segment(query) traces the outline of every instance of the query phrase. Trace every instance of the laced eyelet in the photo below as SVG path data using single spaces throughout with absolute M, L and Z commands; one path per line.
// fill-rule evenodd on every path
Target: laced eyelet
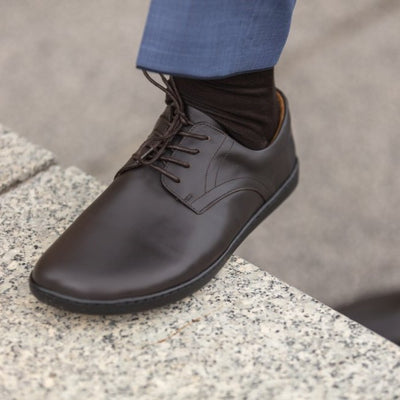
M 201 149 L 195 149 L 181 145 L 172 140 L 177 135 L 193 138 L 199 140 L 211 140 L 211 136 L 200 133 L 184 130 L 187 125 L 193 126 L 194 124 L 185 113 L 183 101 L 172 77 L 169 80 L 164 74 L 160 74 L 162 82 L 158 82 L 150 76 L 148 71 L 144 70 L 143 72 L 147 79 L 166 94 L 167 103 L 170 108 L 169 117 L 163 114 L 163 118 L 169 123 L 165 128 L 156 128 L 140 146 L 123 168 L 118 171 L 117 175 L 132 169 L 142 166 L 148 166 L 160 172 L 163 176 L 167 177 L 177 183 L 182 182 L 177 176 L 166 169 L 166 164 L 171 163 L 187 168 L 192 167 L 189 163 L 174 157 L 174 152 L 166 152 L 166 148 L 191 154 L 198 154 Z M 156 163 L 157 160 L 161 160 L 161 165 Z

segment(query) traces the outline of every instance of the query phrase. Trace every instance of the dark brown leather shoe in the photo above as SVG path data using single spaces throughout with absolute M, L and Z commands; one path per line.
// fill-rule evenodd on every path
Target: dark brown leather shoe
M 148 77 L 151 81 L 167 93 L 167 107 L 157 122 L 154 130 L 139 149 L 120 170 L 111 184 L 50 247 L 39 260 L 30 277 L 31 291 L 38 299 L 55 306 L 77 312 L 100 314 L 133 312 L 167 304 L 187 296 L 207 283 L 218 271 L 248 234 L 292 192 L 298 182 L 298 170 L 287 102 L 281 92 L 282 116 L 279 129 L 272 143 L 264 150 L 250 150 L 229 137 L 218 124 L 206 115 L 193 108 L 185 108 L 172 80 L 168 81 L 162 76 L 166 89 Z

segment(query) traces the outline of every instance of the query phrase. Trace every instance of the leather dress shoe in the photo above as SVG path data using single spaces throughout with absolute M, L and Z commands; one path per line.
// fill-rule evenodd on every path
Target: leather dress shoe
M 281 119 L 279 128 L 271 144 L 263 150 L 251 150 L 231 138 L 220 125 L 199 110 L 184 105 L 172 78 L 168 80 L 161 74 L 165 87 L 145 73 L 148 79 L 166 93 L 167 107 L 158 120 L 152 133 L 119 171 L 110 185 L 41 256 L 30 276 L 30 290 L 39 300 L 57 307 L 80 313 L 101 314 L 134 312 L 168 304 L 189 295 L 207 283 L 219 270 L 249 233 L 288 197 L 298 183 L 298 165 L 291 130 L 288 104 L 282 93 L 278 92 L 281 105 Z

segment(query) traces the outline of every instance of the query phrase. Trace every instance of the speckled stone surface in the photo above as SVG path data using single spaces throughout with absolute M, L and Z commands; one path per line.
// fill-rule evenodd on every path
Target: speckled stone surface
M 286 399 L 400 399 L 400 348 L 310 297 L 234 255 L 214 280 L 192 296 L 170 306 L 134 315 L 110 316 L 88 316 L 64 312 L 40 303 L 28 291 L 28 277 L 32 266 L 42 252 L 101 191 L 102 187 L 92 178 L 74 168 L 63 169 L 54 166 L 0 195 L 0 314 L 0 399 Z
M 54 163 L 54 157 L 51 152 L 30 143 L 23 138 L 12 132 L 0 124 L 0 193 L 36 174 L 40 171 L 44 170 Z

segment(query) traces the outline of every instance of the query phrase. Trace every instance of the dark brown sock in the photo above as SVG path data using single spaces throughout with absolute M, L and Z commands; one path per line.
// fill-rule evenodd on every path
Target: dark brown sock
M 223 79 L 201 80 L 178 77 L 173 78 L 180 93 L 185 103 L 198 109 L 210 116 L 223 126 L 229 135 L 245 146 L 252 149 L 261 149 L 266 147 L 274 136 L 279 123 L 280 109 L 274 81 L 274 68 L 265 70 L 237 75 Z

